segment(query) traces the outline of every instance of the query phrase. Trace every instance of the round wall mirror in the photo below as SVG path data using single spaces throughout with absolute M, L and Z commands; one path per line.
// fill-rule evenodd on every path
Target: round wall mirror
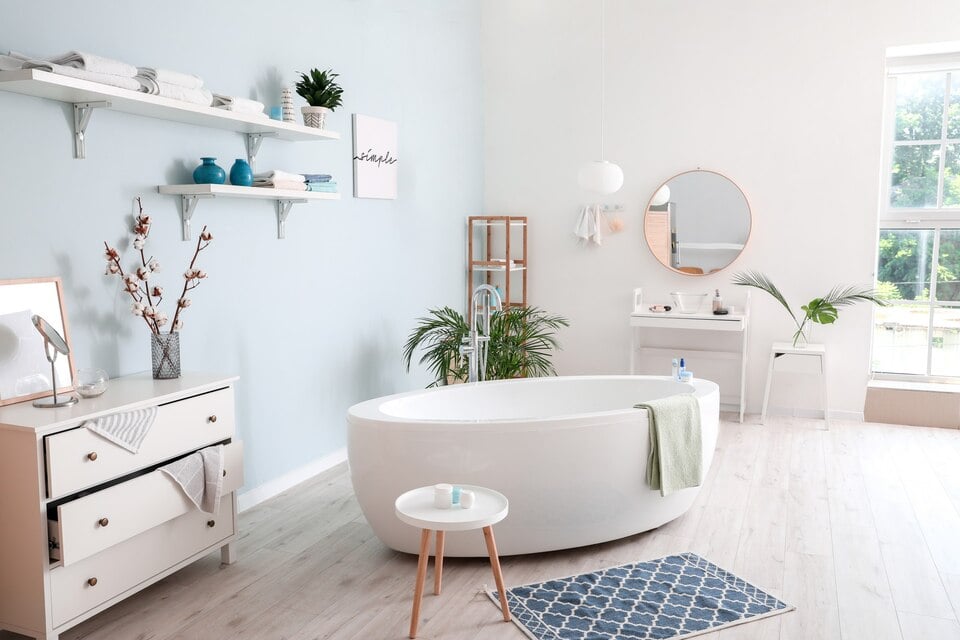
M 752 221 L 751 211 L 745 195 L 735 182 L 716 172 L 698 169 L 679 174 L 669 179 L 657 188 L 647 205 L 644 218 L 644 235 L 648 248 L 660 263 L 673 271 L 687 275 L 705 275 L 717 272 L 732 264 L 744 249 L 750 236 Z

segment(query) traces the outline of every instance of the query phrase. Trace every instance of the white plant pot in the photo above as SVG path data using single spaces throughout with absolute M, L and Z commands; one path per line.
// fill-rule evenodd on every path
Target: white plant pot
M 323 129 L 325 124 L 325 118 L 330 109 L 325 107 L 302 106 L 301 111 L 303 116 L 304 126 Z

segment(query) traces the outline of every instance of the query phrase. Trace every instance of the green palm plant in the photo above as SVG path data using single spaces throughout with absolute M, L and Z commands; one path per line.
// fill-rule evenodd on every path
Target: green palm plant
M 511 307 L 492 314 L 485 375 L 486 380 L 557 375 L 550 360 L 553 350 L 561 348 L 555 334 L 562 327 L 570 326 L 568 320 L 562 316 L 549 314 L 537 307 Z M 408 372 L 416 350 L 422 351 L 419 363 L 426 366 L 436 379 L 428 387 L 432 387 L 468 380 L 468 362 L 460 353 L 460 347 L 470 335 L 469 325 L 459 312 L 449 307 L 428 310 L 429 315 L 418 319 L 418 323 L 403 346 L 403 360 Z
M 763 273 L 756 271 L 748 271 L 735 274 L 732 280 L 734 285 L 752 287 L 766 292 L 781 304 L 789 313 L 797 328 L 793 336 L 794 347 L 806 342 L 808 323 L 831 324 L 837 321 L 840 307 L 850 306 L 859 302 L 869 302 L 882 306 L 887 306 L 887 302 L 882 299 L 877 291 L 872 288 L 855 285 L 836 285 L 825 296 L 816 298 L 801 307 L 802 315 L 794 313 L 784 296 L 772 281 Z

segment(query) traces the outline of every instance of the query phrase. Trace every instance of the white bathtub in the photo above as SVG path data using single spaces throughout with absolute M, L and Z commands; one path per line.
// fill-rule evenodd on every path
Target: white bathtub
M 501 555 L 534 553 L 576 547 L 612 540 L 653 529 L 683 514 L 692 504 L 700 488 L 686 489 L 664 497 L 644 483 L 648 449 L 647 411 L 632 408 L 635 403 L 682 393 L 694 393 L 700 404 L 703 435 L 704 476 L 712 460 L 719 425 L 719 393 L 716 383 L 700 380 L 682 384 L 662 376 L 586 376 L 541 378 L 456 385 L 378 398 L 352 406 L 348 413 L 348 455 L 354 490 L 363 512 L 378 538 L 391 548 L 417 554 L 419 532 L 395 518 L 394 499 L 409 489 L 442 482 L 482 485 L 504 493 L 510 501 L 509 516 L 494 528 Z M 486 552 L 481 532 L 448 533 L 444 554 L 451 556 L 485 556 Z

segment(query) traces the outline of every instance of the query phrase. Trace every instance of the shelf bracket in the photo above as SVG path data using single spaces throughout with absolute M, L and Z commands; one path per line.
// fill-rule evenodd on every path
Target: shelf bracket
M 204 198 L 208 198 L 215 197 L 211 194 L 181 194 L 182 241 L 187 241 L 191 239 L 191 220 L 199 199 Z
M 247 156 L 248 162 L 253 169 L 256 161 L 256 157 L 258 153 L 262 142 L 265 137 L 276 137 L 278 132 L 261 132 L 259 133 L 247 133 L 245 136 Z
M 277 200 L 276 203 L 278 227 L 278 239 L 285 239 L 285 225 L 293 205 L 297 203 L 304 203 L 308 201 L 305 199 L 293 199 L 289 200 Z
M 109 101 L 91 102 L 73 103 L 74 115 L 74 127 L 75 159 L 85 159 L 85 132 L 94 109 L 99 108 L 108 108 L 111 106 Z

